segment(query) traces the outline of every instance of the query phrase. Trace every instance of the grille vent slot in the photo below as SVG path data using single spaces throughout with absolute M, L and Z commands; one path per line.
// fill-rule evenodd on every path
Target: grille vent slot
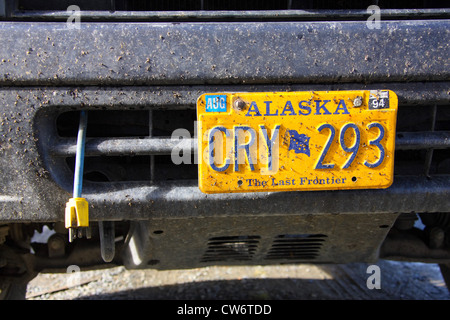
M 286 234 L 284 235 L 278 235 L 274 240 L 272 245 L 265 258 L 268 260 L 308 260 L 316 259 L 319 255 L 327 236 L 322 234 Z
M 315 1 L 293 0 L 252 0 L 248 1 L 228 0 L 157 0 L 151 1 L 131 0 L 11 0 L 6 2 L 6 10 L 0 11 L 0 19 L 14 20 L 51 21 L 66 21 L 71 13 L 67 8 L 72 5 L 78 6 L 82 12 L 83 21 L 171 21 L 195 21 L 199 20 L 214 21 L 284 21 L 298 20 L 304 21 L 363 20 L 368 18 L 367 8 L 371 5 L 376 4 L 383 10 L 383 20 L 395 19 L 435 19 L 448 18 L 449 8 L 440 1 L 422 0 L 381 0 L 377 1 L 367 0 L 333 0 Z
M 235 261 L 248 261 L 252 259 L 258 247 L 260 236 L 228 236 L 224 237 L 216 237 L 208 239 L 208 246 L 206 251 L 201 260 L 201 262 Z

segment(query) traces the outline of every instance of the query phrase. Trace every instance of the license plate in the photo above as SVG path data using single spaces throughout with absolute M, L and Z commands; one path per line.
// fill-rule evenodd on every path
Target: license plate
M 214 93 L 200 95 L 197 104 L 197 116 L 199 179 L 199 189 L 206 193 L 221 193 L 275 191 L 368 189 L 389 187 L 393 181 L 394 151 L 398 100 L 396 94 L 389 90 L 363 90 L 359 91 L 340 91 Z

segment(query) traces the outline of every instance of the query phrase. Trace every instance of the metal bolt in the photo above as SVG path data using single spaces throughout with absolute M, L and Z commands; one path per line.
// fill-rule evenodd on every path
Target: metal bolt
M 58 237 L 56 238 L 52 238 L 48 243 L 50 248 L 54 250 L 62 249 L 61 248 L 65 245 L 63 240 Z
M 362 97 L 361 96 L 357 96 L 354 100 L 353 102 L 353 106 L 356 107 L 360 107 L 363 103 Z
M 64 238 L 61 236 L 63 235 L 55 234 L 48 239 L 48 253 L 50 258 L 62 257 L 65 253 L 65 246 L 66 244 Z
M 442 247 L 444 243 L 445 233 L 441 228 L 437 227 L 433 227 L 430 231 L 429 238 L 429 244 L 430 248 L 435 249 L 440 248 Z
M 239 111 L 242 111 L 246 106 L 246 102 L 239 98 L 234 101 L 234 108 Z

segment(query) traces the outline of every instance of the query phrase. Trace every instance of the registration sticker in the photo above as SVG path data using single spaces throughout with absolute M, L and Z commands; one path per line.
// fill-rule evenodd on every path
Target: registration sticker
M 208 112 L 227 112 L 227 96 L 225 95 L 206 95 L 205 98 L 206 104 L 205 111 Z

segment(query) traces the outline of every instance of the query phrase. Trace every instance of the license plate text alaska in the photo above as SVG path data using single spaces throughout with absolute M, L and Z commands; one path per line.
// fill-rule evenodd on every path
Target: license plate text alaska
M 205 94 L 200 97 L 197 104 L 199 158 L 199 186 L 202 191 L 208 193 L 270 191 L 360 189 L 365 188 L 385 188 L 391 185 L 393 178 L 393 162 L 397 105 L 397 96 L 391 91 L 385 90 L 362 91 L 234 93 Z

